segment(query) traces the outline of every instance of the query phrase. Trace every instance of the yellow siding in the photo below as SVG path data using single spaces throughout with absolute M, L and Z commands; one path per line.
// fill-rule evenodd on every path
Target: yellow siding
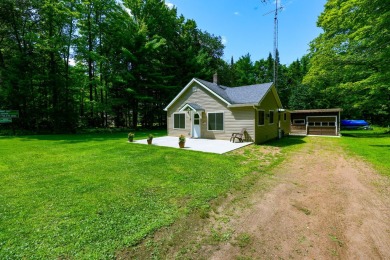
M 240 132 L 242 128 L 247 128 L 247 140 L 254 141 L 254 115 L 255 111 L 253 107 L 235 108 L 228 109 L 226 103 L 225 103 L 216 97 L 210 92 L 194 82 L 179 98 L 168 110 L 167 113 L 168 135 L 173 136 L 177 136 L 183 134 L 189 137 L 191 136 L 191 123 L 192 115 L 186 112 L 185 120 L 185 129 L 173 129 L 173 114 L 178 111 L 187 103 L 195 103 L 201 106 L 205 110 L 202 114 L 201 125 L 201 138 L 216 139 L 222 139 L 229 140 L 233 132 Z M 224 112 L 224 131 L 208 131 L 207 126 L 207 112 Z M 197 91 L 193 92 L 193 86 L 197 86 Z
M 269 91 L 264 98 L 261 103 L 256 109 L 265 111 L 265 120 L 264 125 L 260 126 L 258 124 L 258 114 L 256 110 L 255 117 L 255 137 L 256 135 L 255 142 L 258 144 L 263 143 L 269 140 L 274 139 L 278 137 L 278 105 L 274 95 L 272 91 Z M 270 109 L 274 111 L 274 123 L 270 125 L 270 118 L 268 117 Z M 274 86 L 271 87 L 274 88 Z
M 287 111 L 285 111 L 280 113 L 281 123 L 281 127 L 284 132 L 285 136 L 286 135 L 290 133 L 290 119 L 291 121 L 290 113 Z M 284 120 L 284 114 L 286 114 L 286 120 Z

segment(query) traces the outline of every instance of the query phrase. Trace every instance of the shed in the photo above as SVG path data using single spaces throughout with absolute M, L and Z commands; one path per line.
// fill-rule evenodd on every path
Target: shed
M 322 109 L 300 110 L 296 110 L 290 111 L 291 120 L 290 135 L 308 135 L 331 136 L 340 136 L 340 117 L 342 109 L 338 108 L 334 108 L 332 109 Z

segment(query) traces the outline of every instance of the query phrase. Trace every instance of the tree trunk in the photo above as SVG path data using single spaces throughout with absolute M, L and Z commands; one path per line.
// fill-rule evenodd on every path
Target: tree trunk
M 91 55 L 92 55 L 93 47 L 92 30 L 91 19 L 91 5 L 89 5 L 88 10 L 87 22 L 88 26 L 88 70 L 89 90 L 90 110 L 90 116 L 92 120 L 94 115 L 93 100 L 94 100 L 93 95 L 93 61 Z

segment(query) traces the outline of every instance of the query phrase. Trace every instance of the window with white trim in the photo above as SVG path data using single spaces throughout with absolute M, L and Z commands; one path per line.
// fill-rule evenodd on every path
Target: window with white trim
M 271 110 L 269 112 L 269 124 L 273 124 L 274 122 L 274 112 L 275 111 Z
M 265 111 L 263 110 L 258 110 L 258 124 L 259 126 L 264 125 L 265 119 Z
M 174 116 L 174 129 L 185 129 L 185 113 L 175 113 Z
M 223 112 L 219 112 L 215 113 L 208 113 L 208 118 L 207 116 L 208 123 L 207 123 L 209 132 L 210 131 L 223 131 L 224 129 L 224 119 Z

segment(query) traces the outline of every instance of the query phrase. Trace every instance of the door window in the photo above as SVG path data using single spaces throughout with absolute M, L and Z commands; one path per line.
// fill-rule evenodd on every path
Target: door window
M 200 123 L 200 121 L 199 114 L 194 114 L 194 125 L 199 125 Z

